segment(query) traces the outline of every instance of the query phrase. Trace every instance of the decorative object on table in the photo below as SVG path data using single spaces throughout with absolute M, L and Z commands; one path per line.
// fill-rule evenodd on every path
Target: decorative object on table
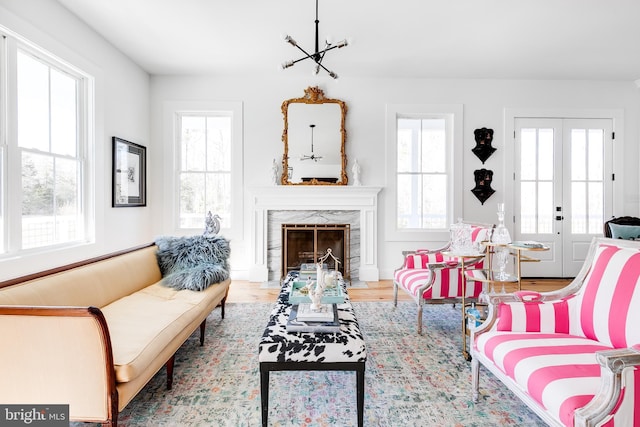
M 112 207 L 129 207 L 146 206 L 146 147 L 134 143 L 114 136 L 112 140 Z
M 482 168 L 484 169 L 474 170 L 475 187 L 471 190 L 474 195 L 480 200 L 482 205 L 491 195 L 495 194 L 495 190 L 491 188 L 491 184 L 493 177 L 493 171 L 489 170 Z
M 316 278 L 315 285 L 309 291 L 309 296 L 312 302 L 310 308 L 313 311 L 320 310 L 322 305 L 322 298 L 325 286 L 324 283 L 324 272 L 322 267 L 322 263 L 317 263 L 316 268 Z
M 352 171 L 354 180 L 354 186 L 361 186 L 360 176 L 361 170 L 361 168 L 358 162 L 357 158 L 356 158 L 352 167 Z
M 329 40 L 325 40 L 325 44 L 322 50 L 319 49 L 319 30 L 318 7 L 318 0 L 316 2 L 315 37 L 315 52 L 309 53 L 297 44 L 297 43 L 291 36 L 287 35 L 284 36 L 284 40 L 288 43 L 297 48 L 305 55 L 301 58 L 296 60 L 292 60 L 282 63 L 282 70 L 292 66 L 296 63 L 308 59 L 312 59 L 315 63 L 314 74 L 318 74 L 321 68 L 327 72 L 332 79 L 337 79 L 338 75 L 334 72 L 326 68 L 322 63 L 323 60 L 327 52 L 336 48 L 341 48 L 347 46 L 348 44 L 347 40 L 345 39 L 334 44 L 330 43 Z
M 522 247 L 520 248 L 531 249 L 543 249 L 546 247 L 543 243 L 535 241 L 513 241 L 512 243 L 511 241 L 511 246 Z
M 505 208 L 504 203 L 498 203 L 497 208 L 498 224 L 492 236 L 492 242 L 502 246 L 496 246 L 495 249 L 496 262 L 495 264 L 498 269 L 498 274 L 494 277 L 498 280 L 506 280 L 508 276 L 506 272 L 507 262 L 508 262 L 509 250 L 506 245 L 511 243 L 511 238 L 508 230 L 504 224 Z M 501 293 L 505 293 L 504 283 L 503 282 Z
M 339 264 L 341 264 L 340 260 L 334 255 L 331 248 L 327 248 L 325 255 L 324 255 L 318 259 L 318 263 L 322 263 L 323 267 L 323 269 L 328 267 L 328 263 L 325 264 L 326 261 L 330 259 L 333 260 L 334 267 L 334 271 L 339 274 L 340 274 L 338 268 L 339 268 Z
M 214 237 L 219 233 L 220 229 L 220 217 L 218 214 L 212 215 L 212 211 L 209 211 L 206 217 L 205 222 L 205 229 L 202 236 L 209 237 Z
M 163 277 L 162 284 L 175 289 L 188 289 L 198 291 L 204 290 L 212 284 L 222 282 L 230 277 L 230 267 L 229 262 L 230 248 L 229 241 L 220 236 L 207 237 L 203 236 L 186 236 L 184 237 L 159 237 L 155 239 L 155 243 L 158 247 L 157 257 L 159 266 Z
M 474 130 L 474 134 L 476 145 L 471 151 L 482 161 L 483 165 L 485 162 L 496 150 L 491 144 L 493 139 L 493 129 L 489 129 L 484 127 L 482 128 Z
M 275 158 L 274 157 L 272 164 L 272 184 L 274 185 L 278 185 L 279 179 L 279 170 L 278 165 Z
M 310 280 L 305 281 L 292 279 L 289 288 L 288 302 L 293 305 L 302 304 L 310 304 L 311 300 L 309 296 L 309 291 L 314 285 L 314 281 Z M 345 294 L 342 289 L 344 282 L 339 281 L 334 288 L 325 288 L 321 300 L 321 304 L 342 304 L 345 300 Z
M 450 251 L 457 254 L 470 254 L 479 252 L 474 247 L 472 240 L 472 224 L 464 223 L 461 218 L 458 218 L 458 222 L 450 225 Z
M 336 304 L 322 304 L 322 311 L 318 310 L 312 311 L 309 304 L 301 304 L 299 305 L 293 305 L 289 314 L 289 318 L 286 325 L 287 332 L 302 332 L 325 333 L 331 333 L 340 332 L 340 324 Z M 317 320 L 309 320 L 311 319 L 319 319 Z

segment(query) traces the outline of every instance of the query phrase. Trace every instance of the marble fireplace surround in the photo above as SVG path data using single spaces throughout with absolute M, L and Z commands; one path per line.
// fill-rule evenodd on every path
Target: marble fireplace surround
M 324 210 L 329 214 L 334 211 L 359 211 L 359 226 L 360 230 L 359 249 L 359 262 L 358 275 L 360 281 L 379 281 L 379 272 L 377 260 L 377 198 L 381 187 L 345 186 L 272 186 L 272 187 L 251 188 L 251 211 L 252 257 L 249 278 L 251 282 L 267 282 L 274 273 L 269 271 L 270 258 L 269 253 L 269 219 L 279 215 L 268 215 L 272 211 L 311 211 L 315 214 L 321 214 Z M 335 222 L 340 222 L 338 217 Z

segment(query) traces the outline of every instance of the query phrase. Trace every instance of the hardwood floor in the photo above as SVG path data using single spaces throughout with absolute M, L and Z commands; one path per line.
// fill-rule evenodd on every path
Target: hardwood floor
M 254 302 L 275 302 L 280 290 L 275 288 L 267 289 L 261 289 L 261 283 L 235 280 L 231 284 L 228 297 L 227 302 L 241 303 Z M 352 288 L 348 290 L 351 301 L 360 301 L 364 302 L 377 301 L 393 301 L 393 284 L 391 280 L 382 280 L 375 282 L 367 282 L 368 288 Z M 570 283 L 571 279 L 523 279 L 522 288 L 542 292 L 549 291 L 561 288 Z M 398 291 L 398 301 L 406 301 L 411 299 L 404 291 Z M 507 287 L 506 290 L 510 292 L 515 290 L 515 287 Z

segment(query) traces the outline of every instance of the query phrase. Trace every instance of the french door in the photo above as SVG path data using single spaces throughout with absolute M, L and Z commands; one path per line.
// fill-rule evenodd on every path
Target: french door
M 523 275 L 527 277 L 574 277 L 583 264 L 591 239 L 602 234 L 603 221 L 611 216 L 613 201 L 613 172 L 612 119 L 515 118 L 514 205 L 514 235 L 511 240 L 534 240 L 543 242 L 551 248 L 548 252 L 534 252 L 534 256 L 542 262 L 523 264 Z

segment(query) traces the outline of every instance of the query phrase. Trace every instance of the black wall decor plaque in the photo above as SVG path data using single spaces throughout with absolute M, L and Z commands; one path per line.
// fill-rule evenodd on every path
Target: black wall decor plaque
M 489 170 L 482 168 L 484 169 L 474 170 L 475 187 L 471 190 L 476 197 L 480 200 L 482 205 L 491 195 L 495 194 L 495 190 L 491 188 L 491 184 L 493 177 L 493 171 Z
M 476 145 L 471 151 L 482 161 L 483 165 L 487 159 L 496 151 L 496 148 L 492 147 L 493 133 L 494 133 L 493 129 L 489 129 L 485 127 L 474 130 L 474 134 Z

